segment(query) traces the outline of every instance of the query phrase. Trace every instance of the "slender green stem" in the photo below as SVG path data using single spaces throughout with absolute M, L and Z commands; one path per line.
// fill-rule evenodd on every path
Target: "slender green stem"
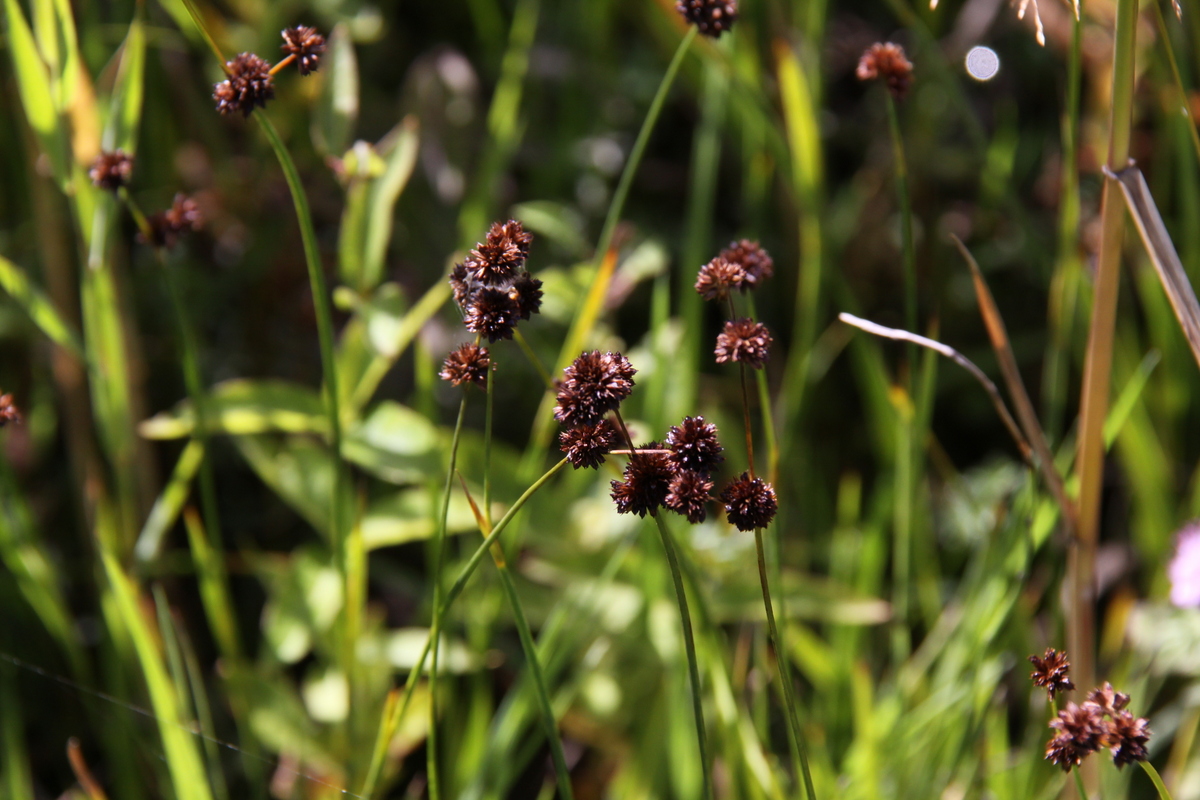
M 1089 795 L 1084 785 L 1084 783 L 1080 769 L 1077 767 L 1071 770 L 1079 800 L 1089 800 Z
M 908 185 L 908 171 L 896 106 L 896 102 L 889 91 L 885 93 L 888 120 L 892 143 L 897 195 L 901 213 L 901 228 L 903 263 L 905 287 L 905 320 L 907 329 L 917 333 L 917 294 L 916 265 L 911 198 Z M 914 362 L 915 346 L 910 345 L 910 371 Z
M 634 177 L 643 157 L 650 138 L 667 96 L 689 47 L 696 36 L 698 28 L 689 25 L 689 30 L 680 42 L 655 94 L 623 170 L 608 210 L 595 253 L 597 264 L 603 259 L 610 246 Z
M 298 172 L 288 150 L 267 115 L 260 109 L 255 111 L 255 115 L 279 161 L 293 199 L 301 235 L 316 316 L 324 376 L 326 408 L 330 428 L 333 464 L 335 476 L 331 500 L 332 516 L 332 536 L 336 561 L 343 574 L 345 570 L 344 522 L 342 518 L 341 499 L 346 476 L 341 457 L 342 433 L 337 372 L 335 358 L 332 313 L 311 214 L 305 190 Z
M 1187 93 L 1183 85 L 1180 71 L 1160 3 L 1156 0 L 1150 3 L 1154 9 L 1157 29 L 1167 57 L 1181 111 L 1186 122 L 1192 145 L 1198 159 L 1200 159 L 1200 137 L 1191 110 Z
M 709 800 L 713 797 L 712 790 L 711 762 L 708 747 L 706 728 L 703 714 L 702 691 L 690 612 L 678 558 L 674 542 L 665 522 L 659 514 L 651 512 L 657 525 L 670 568 L 682 624 L 690 678 L 693 705 L 702 773 L 702 796 Z
M 432 639 L 438 633 L 432 629 L 415 664 L 409 673 L 401 701 L 392 707 L 392 713 L 382 720 L 371 763 L 360 794 L 369 798 L 374 794 L 391 738 L 405 714 L 413 696 L 419 675 L 423 672 Z M 444 598 L 439 613 L 443 616 L 461 593 L 467 582 L 491 547 L 531 497 L 568 463 L 565 458 L 559 461 L 534 482 L 513 504 L 475 551 L 459 573 Z
M 183 0 L 184 3 L 197 28 L 200 32 L 208 45 L 224 69 L 226 60 L 222 52 L 216 43 L 204 22 L 203 18 L 200 13 L 193 0 Z
M 1092 314 L 1081 395 L 1081 413 L 1078 464 L 1079 486 L 1079 534 L 1070 551 L 1068 561 L 1068 640 L 1077 684 L 1084 686 L 1094 685 L 1094 566 L 1099 527 L 1100 499 L 1103 475 L 1104 445 L 1103 429 L 1108 407 L 1119 282 L 1120 258 L 1125 226 L 1124 202 L 1115 180 L 1109 178 L 1104 181 L 1101 216 L 1101 243 L 1097 263 Z M 1118 0 L 1114 49 L 1113 81 L 1108 166 L 1114 173 L 1127 165 L 1131 137 L 1138 0 Z
M 529 361 L 534 367 L 548 390 L 555 390 L 554 381 L 550 373 L 534 351 L 518 327 L 518 329 L 514 329 L 514 339 L 520 347 Z
M 505 593 L 511 608 L 532 677 L 544 728 L 555 769 L 560 795 L 565 800 L 572 800 L 573 796 L 570 776 L 557 727 L 557 721 L 549 695 L 545 675 L 538 657 L 537 646 L 518 596 L 511 573 L 505 561 L 497 556 L 496 563 Z
M 1156 768 L 1148 761 L 1140 761 L 1139 764 L 1154 784 L 1159 796 L 1160 800 L 1172 800 L 1172 797 Z
M 447 522 L 453 478 L 456 471 L 457 454 L 467 405 L 467 394 L 464 390 L 453 432 L 450 453 L 435 532 L 434 549 L 434 565 L 432 578 L 434 587 L 433 616 L 428 642 L 432 642 L 431 668 L 429 681 L 430 701 L 430 725 L 427 741 L 427 766 L 428 788 L 431 800 L 440 797 L 440 782 L 438 769 L 437 700 L 438 664 L 444 612 L 442 597 L 442 575 L 445 559 Z
M 789 657 L 775 620 L 766 563 L 762 528 L 755 528 L 755 538 L 759 576 L 771 643 L 776 653 L 776 660 L 783 689 L 789 726 L 798 748 L 805 787 L 809 800 L 815 800 L 816 796 L 807 754 L 807 745 L 800 722 L 797 703 L 792 682 Z

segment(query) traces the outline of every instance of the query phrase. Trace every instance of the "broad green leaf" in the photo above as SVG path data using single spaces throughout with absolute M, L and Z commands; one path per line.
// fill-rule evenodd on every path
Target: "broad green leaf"
M 272 432 L 309 433 L 326 433 L 328 426 L 320 397 L 312 389 L 278 380 L 258 381 L 235 379 L 217 385 L 208 399 L 210 432 L 239 436 Z M 195 427 L 195 413 L 190 401 L 183 401 L 170 411 L 161 412 L 140 424 L 139 432 L 149 439 L 174 439 L 192 435 Z
M 322 79 L 321 96 L 313 116 L 312 137 L 317 151 L 326 155 L 341 154 L 349 145 L 358 115 L 359 105 L 359 83 L 358 68 L 353 44 L 346 23 L 339 23 L 328 37 L 326 52 L 322 60 Z
M 419 143 L 417 119 L 409 115 L 388 134 L 385 141 L 391 146 L 387 154 L 387 167 L 383 175 L 371 183 L 367 209 L 366 234 L 361 281 L 362 289 L 374 287 L 383 279 L 385 258 L 388 244 L 391 238 L 395 204 L 408 181 L 415 166 Z M 384 151 L 383 142 L 379 150 Z
M 544 237 L 563 249 L 573 258 L 582 259 L 586 257 L 591 246 L 584 235 L 585 225 L 578 212 L 567 205 L 550 201 L 532 201 L 514 206 L 513 216 L 521 221 L 526 229 L 540 237 Z
M 236 670 L 230 675 L 230 686 L 234 694 L 248 711 L 250 727 L 256 738 L 272 751 L 289 756 L 324 776 L 323 781 L 334 786 L 339 785 L 341 770 L 339 759 L 332 755 L 321 741 L 318 727 L 308 715 L 290 680 L 285 680 L 280 676 L 269 677 L 249 670 Z
M 330 724 L 343 722 L 348 716 L 350 703 L 349 688 L 345 673 L 335 668 L 327 667 L 312 671 L 305 679 L 302 689 L 302 696 L 306 707 L 311 717 L 319 722 Z
M 11 53 L 18 90 L 27 119 L 39 141 L 41 148 L 50 161 L 54 176 L 61 186 L 66 186 L 69 173 L 65 127 L 54 106 L 50 77 L 46 64 L 40 55 L 32 33 L 17 0 L 4 0 L 8 49 Z
M 329 531 L 330 513 L 330 500 L 333 484 L 332 466 L 327 447 L 303 436 L 263 436 L 240 436 L 234 439 L 240 451 L 261 479 L 282 499 L 310 523 L 314 528 L 323 533 Z M 351 507 L 349 493 L 343 500 L 343 508 Z
M 411 409 L 392 401 L 385 401 L 376 406 L 362 421 L 347 431 L 343 447 L 344 457 L 384 480 L 398 484 L 422 482 L 441 467 L 440 438 L 436 427 L 422 415 Z
M 369 143 L 359 140 L 342 158 L 342 179 L 347 183 L 345 204 L 339 230 L 339 272 L 344 283 L 358 291 L 364 291 L 362 278 L 366 233 L 367 207 L 372 180 L 383 173 L 386 165 Z
M 48 298 L 29 280 L 27 275 L 12 262 L 0 255 L 0 287 L 12 297 L 25 311 L 34 323 L 48 338 L 80 359 L 84 361 L 84 352 L 76 332 L 64 321 Z
M 411 488 L 396 493 L 374 502 L 367 509 L 361 522 L 364 545 L 368 550 L 428 539 L 435 533 L 434 510 L 429 490 L 422 488 Z M 447 521 L 447 532 L 451 534 L 472 532 L 477 529 L 467 500 L 460 493 L 454 493 L 451 498 Z

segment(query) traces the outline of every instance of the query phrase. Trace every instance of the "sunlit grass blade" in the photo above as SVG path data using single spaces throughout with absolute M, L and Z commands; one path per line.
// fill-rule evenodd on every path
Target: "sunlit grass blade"
M 24 272 L 12 262 L 0 255 L 0 287 L 12 297 L 29 316 L 33 322 L 49 339 L 81 360 L 84 360 L 84 351 L 77 334 L 72 328 L 59 314 L 49 299 L 32 283 Z
M 54 96 L 47 67 L 40 54 L 34 36 L 17 0 L 4 0 L 8 49 L 12 58 L 17 86 L 27 119 L 52 167 L 54 176 L 61 186 L 65 187 L 69 179 L 69 160 L 66 128 L 62 123 L 53 101 Z

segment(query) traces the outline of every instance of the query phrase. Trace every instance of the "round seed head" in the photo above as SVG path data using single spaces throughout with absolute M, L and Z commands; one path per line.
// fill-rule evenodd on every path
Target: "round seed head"
M 720 253 L 720 257 L 731 263 L 739 266 L 744 270 L 745 278 L 740 288 L 744 291 L 755 288 L 762 282 L 773 276 L 774 270 L 773 260 L 767 252 L 757 242 L 745 239 L 732 243 Z
M 490 367 L 490 359 L 488 349 L 471 343 L 465 343 L 449 354 L 444 361 L 444 365 L 439 377 L 455 386 L 466 384 L 473 384 L 481 388 L 486 388 L 488 371 Z
M 485 286 L 472 293 L 469 299 L 466 314 L 465 325 L 469 331 L 485 335 L 490 342 L 511 338 L 513 330 L 519 319 L 519 310 L 516 303 L 506 291 L 493 287 Z
M 775 493 L 771 485 L 759 478 L 751 478 L 748 473 L 743 473 L 740 478 L 732 482 L 722 491 L 720 498 L 730 522 L 741 531 L 751 531 L 757 528 L 766 528 L 775 515 L 778 507 Z
M 213 98 L 216 102 L 216 108 L 223 116 L 239 112 L 246 118 L 252 113 L 255 107 L 265 107 L 267 101 L 273 98 L 273 82 L 269 63 L 257 55 L 250 53 L 242 53 L 226 63 L 227 79 L 214 86 Z
M 617 507 L 618 513 L 633 513 L 643 517 L 663 504 L 669 492 L 673 471 L 665 453 L 636 453 L 631 455 L 624 472 L 624 481 L 611 481 L 612 490 L 611 495 Z M 653 442 L 643 446 L 647 450 L 658 450 L 658 444 Z
M 676 10 L 690 23 L 696 25 L 702 34 L 715 38 L 719 37 L 723 32 L 730 30 L 737 18 L 738 8 L 736 0 L 676 0 Z
M 691 524 L 698 524 L 706 519 L 706 504 L 710 500 L 713 483 L 705 474 L 689 470 L 678 470 L 670 481 L 669 490 L 664 502 L 667 508 L 686 517 Z
M 741 318 L 726 322 L 722 333 L 718 335 L 715 351 L 716 363 L 723 363 L 731 361 L 744 363 L 754 368 L 762 368 L 768 356 L 772 338 L 766 326 L 747 318 Z
M 672 426 L 667 433 L 666 442 L 671 452 L 669 457 L 674 466 L 681 470 L 709 474 L 723 461 L 722 448 L 717 437 L 717 429 L 715 425 L 706 422 L 702 416 L 685 417 L 679 426 Z
M 895 43 L 875 43 L 865 51 L 861 57 L 856 70 L 856 75 L 860 81 L 883 79 L 894 97 L 901 98 L 906 94 L 912 81 L 913 65 L 908 61 L 902 48 Z
M 593 425 L 582 425 L 563 431 L 559 436 L 561 450 L 566 453 L 566 457 L 575 469 L 586 468 L 596 468 L 604 462 L 604 456 L 610 452 L 616 440 L 616 431 L 606 420 L 602 419 Z
M 298 64 L 298 69 L 303 77 L 318 69 L 320 57 L 326 48 L 326 39 L 312 27 L 298 26 L 280 31 L 284 42 L 281 48 L 286 54 L 295 56 Z
M 133 164 L 133 158 L 122 150 L 118 149 L 111 152 L 101 152 L 93 161 L 88 173 L 90 179 L 95 186 L 102 189 L 115 192 L 118 188 L 128 185 L 131 179 Z
M 700 268 L 695 285 L 696 291 L 706 300 L 719 300 L 724 299 L 732 289 L 745 289 L 748 281 L 748 275 L 741 265 L 731 261 L 720 255 Z
M 633 375 L 637 372 L 621 353 L 592 351 L 581 354 L 571 365 L 564 369 L 564 378 L 558 385 L 557 404 L 554 410 L 554 417 L 568 427 L 595 423 L 605 414 L 618 408 L 620 404 L 631 392 L 634 384 Z

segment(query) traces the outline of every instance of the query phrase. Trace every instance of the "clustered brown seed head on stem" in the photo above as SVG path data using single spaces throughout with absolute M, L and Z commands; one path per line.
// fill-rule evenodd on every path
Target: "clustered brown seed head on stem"
M 267 101 L 274 97 L 273 75 L 294 61 L 303 77 L 318 69 L 320 56 L 325 50 L 325 38 L 312 27 L 298 26 L 280 31 L 284 42 L 281 48 L 287 55 L 273 68 L 268 61 L 253 53 L 242 53 L 224 64 L 226 79 L 214 85 L 213 97 L 218 111 L 224 115 L 240 113 L 247 118 L 256 107 L 265 107 Z
M 1129 696 L 1114 689 L 1110 683 L 1106 682 L 1101 686 L 1091 690 L 1082 706 L 1069 701 L 1048 724 L 1057 732 L 1046 745 L 1045 758 L 1066 771 L 1079 766 L 1087 756 L 1104 748 L 1109 748 L 1115 765 L 1119 768 L 1136 761 L 1145 761 L 1148 757 L 1146 745 L 1151 735 L 1147 719 L 1135 717 L 1125 709 L 1130 700 Z M 1052 701 L 1056 692 L 1075 689 L 1068 675 L 1070 663 L 1065 654 L 1048 648 L 1043 657 L 1029 656 L 1035 668 L 1031 676 L 1035 685 L 1046 689 Z
M 129 195 L 121 192 L 121 196 L 139 221 L 138 240 L 156 247 L 173 247 L 183 233 L 199 230 L 203 225 L 203 216 L 194 200 L 182 193 L 176 193 L 171 207 L 143 218 L 140 211 Z M 91 163 L 88 174 L 94 186 L 100 189 L 117 193 L 129 186 L 134 166 L 134 157 L 119 148 L 113 151 L 102 151 Z
M 528 319 L 540 310 L 542 294 L 541 281 L 530 277 L 525 267 L 533 237 L 515 220 L 493 223 L 483 242 L 478 243 L 464 262 L 455 265 L 449 278 L 455 301 L 463 315 L 466 328 L 477 335 L 476 342 L 462 345 L 447 356 L 439 376 L 456 386 L 472 384 L 485 389 L 491 362 L 489 350 L 477 341 L 485 336 L 490 342 L 511 338 L 519 321 Z
M 129 185 L 132 176 L 133 166 L 133 157 L 120 148 L 113 151 L 103 151 L 94 159 L 88 172 L 88 176 L 95 186 L 104 190 L 116 192 L 119 188 Z
M 736 0 L 677 0 L 676 9 L 688 22 L 695 25 L 702 34 L 717 39 L 722 33 L 731 29 L 737 18 L 738 6 Z
M 700 269 L 695 284 L 696 290 L 704 299 L 726 303 L 730 315 L 717 339 L 714 356 L 717 363 L 737 362 L 742 366 L 743 404 L 748 404 L 745 368 L 762 369 L 767 362 L 772 338 L 766 326 L 750 318 L 736 316 L 734 291 L 745 292 L 757 288 L 774 274 L 773 258 L 756 242 L 744 239 L 732 243 Z M 770 483 L 755 476 L 752 462 L 750 468 L 721 492 L 720 497 L 730 522 L 743 532 L 768 526 L 778 509 L 777 497 Z M 745 414 L 748 457 L 753 461 L 752 437 L 749 428 L 749 406 L 743 408 Z
M 883 79 L 894 98 L 900 99 L 905 96 L 911 84 L 913 72 L 913 64 L 907 59 L 902 46 L 892 43 L 875 43 L 864 52 L 857 66 L 856 75 L 860 81 Z
M 487 337 L 490 342 L 511 338 L 519 321 L 528 319 L 540 310 L 542 296 L 541 281 L 531 277 L 524 267 L 533 237 L 524 230 L 520 222 L 510 220 L 504 223 L 494 222 L 482 243 L 478 243 L 464 262 L 455 265 L 450 276 L 454 297 L 464 316 L 464 323 L 471 332 Z

